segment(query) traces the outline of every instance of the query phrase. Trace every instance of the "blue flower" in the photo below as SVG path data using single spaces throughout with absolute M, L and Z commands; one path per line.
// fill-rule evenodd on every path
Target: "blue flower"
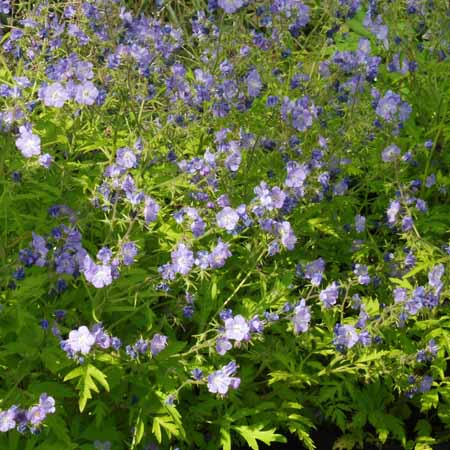
M 343 325 L 338 323 L 335 327 L 334 333 L 335 335 L 333 343 L 335 344 L 337 348 L 342 350 L 351 348 L 358 343 L 359 338 L 358 334 L 353 326 L 349 325 Z
M 111 284 L 112 282 L 112 269 L 110 265 L 98 265 L 93 262 L 89 255 L 86 255 L 83 261 L 82 271 L 86 278 L 91 284 L 97 288 L 102 288 Z
M 98 89 L 95 86 L 91 81 L 87 81 L 74 87 L 74 97 L 76 102 L 83 105 L 93 105 L 99 93 Z
M 256 97 L 259 95 L 262 88 L 262 82 L 259 74 L 257 70 L 255 69 L 251 69 L 246 78 L 248 95 L 251 97 Z
M 118 148 L 116 155 L 116 163 L 121 167 L 125 169 L 130 169 L 136 167 L 137 162 L 137 158 L 135 154 L 129 147 Z
M 187 275 L 193 267 L 194 263 L 194 255 L 192 251 L 184 243 L 180 243 L 177 248 L 171 252 L 172 265 L 173 271 L 182 275 Z
M 293 323 L 294 325 L 294 333 L 296 334 L 305 332 L 308 330 L 311 317 L 310 308 L 306 304 L 305 299 L 302 299 L 298 305 L 294 309 Z
M 321 258 L 307 264 L 305 268 L 305 272 L 304 274 L 305 278 L 311 280 L 311 284 L 318 287 L 321 282 L 325 268 L 325 261 Z
M 20 135 L 16 140 L 16 145 L 17 147 L 25 158 L 30 158 L 30 157 L 39 155 L 41 151 L 40 143 L 41 143 L 40 137 L 32 133 L 30 128 L 25 126 L 20 126 L 19 131 Z
M 39 95 L 43 102 L 47 106 L 51 106 L 59 108 L 63 107 L 66 101 L 68 101 L 70 97 L 69 94 L 63 85 L 59 82 L 55 82 L 40 89 L 39 91 Z
M 216 216 L 217 225 L 222 228 L 228 231 L 233 231 L 239 221 L 239 216 L 237 212 L 232 208 L 227 206 L 221 210 Z
M 160 334 L 155 334 L 150 342 L 150 347 L 152 355 L 155 356 L 165 349 L 168 344 L 168 337 Z
M 232 318 L 225 319 L 225 338 L 235 340 L 240 343 L 243 340 L 247 340 L 250 338 L 249 331 L 250 333 L 250 328 L 247 322 L 242 315 L 237 315 Z
M 336 282 L 332 281 L 334 282 L 325 289 L 320 292 L 319 297 L 320 299 L 323 303 L 325 308 L 330 308 L 331 306 L 336 304 L 336 301 L 339 295 L 339 286 Z
M 231 376 L 234 375 L 237 369 L 237 366 L 235 362 L 231 362 L 219 370 L 214 372 L 208 376 L 208 380 L 207 385 L 209 392 L 224 395 L 228 392 L 229 388 L 237 389 L 240 384 L 240 378 Z
M 86 326 L 81 326 L 76 330 L 72 330 L 69 334 L 68 338 L 65 342 L 64 350 L 69 350 L 73 354 L 80 353 L 84 355 L 88 354 L 95 343 L 95 337 L 89 330 Z
M 397 145 L 393 144 L 391 144 L 383 150 L 382 154 L 382 158 L 383 162 L 392 162 L 399 158 L 399 157 L 401 153 L 400 149 Z

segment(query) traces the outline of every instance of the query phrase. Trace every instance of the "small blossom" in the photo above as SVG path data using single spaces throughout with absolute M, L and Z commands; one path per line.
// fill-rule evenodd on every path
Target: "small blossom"
M 334 282 L 325 289 L 320 292 L 319 296 L 320 300 L 324 303 L 325 308 L 329 308 L 333 305 L 335 305 L 339 294 L 339 288 L 338 283 Z
M 334 331 L 335 334 L 334 343 L 338 349 L 349 349 L 353 347 L 353 346 L 357 344 L 359 339 L 358 334 L 353 326 L 347 325 L 337 324 Z
M 63 85 L 58 82 L 54 83 L 40 89 L 39 95 L 43 102 L 47 106 L 51 106 L 59 108 L 63 107 L 66 101 L 68 101 L 70 97 L 67 91 Z
M 322 281 L 323 273 L 325 269 L 325 261 L 321 258 L 320 258 L 306 265 L 305 270 L 305 275 L 304 273 L 305 278 L 311 280 L 311 284 L 314 286 L 318 286 Z
M 88 354 L 95 342 L 95 338 L 86 326 L 81 326 L 76 330 L 72 330 L 69 334 L 67 341 L 67 346 L 74 354 L 79 352 L 84 355 Z
M 383 150 L 382 154 L 382 158 L 383 162 L 392 162 L 399 158 L 399 157 L 401 153 L 400 148 L 394 144 L 391 144 Z
M 237 315 L 233 318 L 229 318 L 225 320 L 225 338 L 235 340 L 238 342 L 249 339 L 249 333 L 250 329 L 248 324 L 242 315 Z
M 244 0 L 218 0 L 217 2 L 218 6 L 224 10 L 227 14 L 232 14 L 234 13 L 240 8 L 244 5 Z
M 239 220 L 239 216 L 237 212 L 232 208 L 227 206 L 220 211 L 216 216 L 217 224 L 220 228 L 226 229 L 228 231 L 233 231 L 235 228 Z
M 160 334 L 155 334 L 150 342 L 150 347 L 152 355 L 155 356 L 165 349 L 168 343 L 168 337 Z
M 208 376 L 208 380 L 207 385 L 209 392 L 213 393 L 217 393 L 223 395 L 227 394 L 230 387 L 234 389 L 238 388 L 240 384 L 240 378 L 231 376 L 234 375 L 237 369 L 237 366 L 235 362 L 231 362 L 219 370 L 214 372 Z
M 24 126 L 20 126 L 19 131 L 20 135 L 16 140 L 16 145 L 17 147 L 25 158 L 30 158 L 30 157 L 39 155 L 41 151 L 40 143 L 41 143 L 40 137 L 32 133 L 28 128 Z
M 228 351 L 232 348 L 232 344 L 231 343 L 227 338 L 223 337 L 219 337 L 216 341 L 216 350 L 218 354 L 223 356 Z
M 296 334 L 305 332 L 308 330 L 311 317 L 310 308 L 306 304 L 305 299 L 302 299 L 300 303 L 294 308 L 293 325 L 294 323 L 294 333 Z
M 364 216 L 360 215 L 356 215 L 355 218 L 355 228 L 358 233 L 363 233 L 365 229 L 366 223 L 366 219 Z

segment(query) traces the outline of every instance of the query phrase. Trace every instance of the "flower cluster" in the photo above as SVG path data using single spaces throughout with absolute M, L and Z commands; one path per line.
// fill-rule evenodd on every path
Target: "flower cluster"
M 101 323 L 93 325 L 90 329 L 84 325 L 69 332 L 67 339 L 60 339 L 60 343 L 61 349 L 65 351 L 68 357 L 83 362 L 85 356 L 89 354 L 95 347 L 104 350 L 111 349 L 118 351 L 122 346 L 122 341 L 118 337 L 112 336 L 103 328 Z M 130 358 L 135 359 L 138 354 L 145 354 L 149 350 L 152 356 L 155 356 L 165 349 L 168 343 L 168 337 L 160 334 L 156 333 L 151 340 L 140 339 L 133 344 L 125 346 L 125 352 Z M 58 330 L 55 334 L 60 337 Z
M 40 427 L 43 423 L 47 415 L 52 414 L 56 411 L 54 398 L 44 393 L 39 397 L 39 403 L 27 409 L 20 408 L 19 406 L 13 405 L 8 409 L 0 412 L 0 432 L 6 432 L 15 428 L 22 433 L 28 429 L 33 433 L 37 433 Z

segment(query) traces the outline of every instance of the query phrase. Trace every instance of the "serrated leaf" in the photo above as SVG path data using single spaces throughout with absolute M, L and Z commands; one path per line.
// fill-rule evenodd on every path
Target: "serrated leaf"
M 85 370 L 83 366 L 79 366 L 81 367 L 76 368 L 71 371 L 65 376 L 63 381 L 68 381 L 72 379 L 77 378 L 83 375 Z
M 157 440 L 157 442 L 161 444 L 162 441 L 162 437 L 160 423 L 158 417 L 156 417 L 153 419 L 152 432 Z
M 102 385 L 105 389 L 105 390 L 109 392 L 109 387 L 105 374 L 99 370 L 99 369 L 94 366 L 89 364 L 88 367 L 88 371 L 90 375 Z
M 87 364 L 74 369 L 65 376 L 64 381 L 68 381 L 77 378 L 79 378 L 76 388 L 79 392 L 79 408 L 81 413 L 85 408 L 88 400 L 92 398 L 92 391 L 99 393 L 99 390 L 93 379 L 98 381 L 108 392 L 109 390 L 109 386 L 106 380 L 106 376 L 101 371 L 90 364 Z
M 250 447 L 254 450 L 260 450 L 257 442 L 258 440 L 268 445 L 273 442 L 285 442 L 287 441 L 285 437 L 279 434 L 275 433 L 277 429 L 263 430 L 261 425 L 253 426 L 249 426 L 244 425 L 240 426 L 235 426 L 233 427 L 245 440 Z

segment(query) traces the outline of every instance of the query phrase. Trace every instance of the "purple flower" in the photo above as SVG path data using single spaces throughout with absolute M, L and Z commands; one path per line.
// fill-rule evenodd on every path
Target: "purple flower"
M 39 406 L 34 406 L 29 409 L 27 413 L 27 418 L 29 422 L 33 425 L 38 425 L 43 422 L 46 416 L 46 412 L 45 409 L 38 405 Z
M 123 260 L 123 264 L 127 266 L 132 265 L 138 252 L 136 245 L 134 242 L 128 242 L 121 245 L 121 255 Z
M 49 169 L 51 165 L 54 160 L 52 156 L 50 154 L 46 153 L 46 154 L 41 155 L 38 159 L 39 164 L 43 167 L 47 169 Z
M 165 349 L 168 344 L 168 337 L 160 334 L 155 334 L 150 342 L 150 347 L 152 355 L 153 356 L 155 356 Z
M 236 377 L 232 377 L 235 373 L 237 369 L 236 363 L 232 361 L 225 366 L 209 375 L 207 385 L 209 392 L 224 395 L 228 392 L 229 388 L 237 389 L 240 384 L 240 378 Z
M 252 319 L 249 320 L 248 325 L 249 323 L 250 332 L 258 333 L 262 333 L 264 329 L 264 323 L 259 319 L 258 315 L 254 315 Z
M 4 411 L 0 411 L 0 432 L 6 432 L 15 428 L 16 427 L 15 416 L 15 412 L 13 408 Z
M 182 275 L 187 275 L 193 267 L 194 263 L 194 255 L 192 251 L 184 243 L 180 243 L 176 249 L 171 252 L 172 266 L 173 270 L 177 273 L 179 273 Z
M 111 340 L 111 345 L 113 349 L 117 351 L 118 350 L 121 348 L 122 344 L 122 343 L 120 339 L 116 337 L 112 337 Z
M 153 198 L 149 196 L 145 196 L 144 205 L 144 216 L 146 224 L 148 224 L 156 220 L 157 219 L 158 213 L 160 208 L 158 204 Z
M 429 376 L 424 376 L 420 384 L 419 391 L 422 393 L 428 392 L 431 388 L 433 381 L 433 377 Z
M 266 210 L 271 211 L 275 209 L 280 209 L 283 205 L 286 198 L 286 193 L 278 187 L 276 186 L 271 189 L 270 190 L 265 182 L 261 182 L 260 185 L 255 188 L 254 191 L 257 196 L 257 198 L 260 203 Z
M 234 13 L 240 8 L 244 5 L 244 0 L 217 0 L 217 5 L 221 8 L 228 14 L 232 14 Z
M 218 354 L 223 356 L 226 352 L 232 348 L 232 345 L 230 341 L 224 337 L 218 337 L 216 341 L 216 350 Z
M 405 102 L 402 102 L 400 95 L 396 94 L 392 91 L 388 90 L 384 96 L 380 98 L 376 107 L 376 111 L 377 115 L 381 117 L 388 122 L 393 122 L 396 118 L 397 113 L 399 120 L 404 121 L 408 118 L 411 112 L 411 106 Z
M 396 219 L 397 216 L 400 211 L 400 202 L 397 200 L 392 200 L 390 203 L 389 207 L 387 210 L 387 214 L 388 222 L 391 226 L 395 223 Z
M 294 323 L 294 333 L 297 334 L 301 332 L 307 332 L 311 318 L 310 308 L 306 304 L 305 299 L 302 299 L 300 303 L 294 308 L 293 325 Z
M 95 338 L 86 326 L 81 326 L 76 330 L 72 330 L 69 334 L 68 338 L 66 342 L 69 349 L 74 353 L 80 352 L 84 355 L 88 354 L 95 342 Z
M 10 10 L 10 0 L 0 0 L 0 13 L 7 14 L 9 14 Z M 0 431 L 2 431 L 1 429 Z
M 361 331 L 358 338 L 358 342 L 364 346 L 369 346 L 372 342 L 372 338 L 369 332 L 365 330 L 366 331 Z
M 232 208 L 227 206 L 220 211 L 216 216 L 217 225 L 221 228 L 225 229 L 228 231 L 233 231 L 235 228 L 239 220 L 239 216 L 237 212 Z
M 364 216 L 357 214 L 355 217 L 355 228 L 358 233 L 363 233 L 365 229 L 366 222 L 366 218 Z
M 293 250 L 297 241 L 297 239 L 295 235 L 289 222 L 287 221 L 283 221 L 282 223 L 277 225 L 277 229 L 280 235 L 282 245 L 287 249 L 289 250 Z
M 47 106 L 51 106 L 59 108 L 63 107 L 65 102 L 69 100 L 69 95 L 67 91 L 63 85 L 58 82 L 56 82 L 40 89 L 39 91 L 39 95 L 43 102 Z
M 211 256 L 209 252 L 205 250 L 201 250 L 197 252 L 195 257 L 194 264 L 200 268 L 200 269 L 205 270 L 209 268 L 210 266 L 210 260 Z M 219 263 L 223 263 L 220 267 L 224 266 L 225 260 L 219 258 Z
M 55 412 L 55 400 L 53 397 L 49 396 L 45 393 L 42 393 L 39 399 L 39 406 L 45 410 L 46 414 L 50 414 Z
M 83 83 L 75 86 L 74 91 L 74 96 L 77 103 L 84 105 L 93 105 L 99 93 L 98 89 L 95 86 L 91 81 L 86 81 Z
M 405 304 L 405 309 L 408 314 L 413 315 L 417 314 L 423 307 L 426 301 L 425 290 L 422 286 L 418 286 L 413 292 L 411 297 Z
M 358 334 L 353 326 L 349 325 L 336 324 L 334 331 L 335 336 L 333 342 L 338 349 L 342 350 L 351 348 L 358 343 L 359 338 Z
M 203 371 L 201 369 L 197 368 L 196 368 L 191 371 L 191 372 L 193 379 L 199 381 L 197 380 L 201 380 L 203 377 Z
M 395 303 L 402 303 L 406 301 L 407 299 L 407 293 L 406 289 L 402 288 L 395 288 L 393 292 L 394 296 L 394 299 Z
M 323 272 L 325 269 L 325 261 L 321 258 L 320 258 L 306 265 L 305 270 L 305 275 L 304 273 L 305 278 L 311 280 L 311 284 L 318 287 L 321 282 L 323 276 Z
M 232 254 L 229 248 L 229 244 L 225 243 L 219 239 L 216 246 L 207 257 L 208 264 L 212 269 L 220 268 L 224 266 L 226 261 Z M 196 256 L 199 257 L 199 251 Z
M 25 126 L 20 126 L 19 131 L 20 135 L 16 140 L 16 146 L 21 152 L 24 157 L 28 158 L 39 155 L 41 151 L 40 144 L 41 142 L 40 137 L 32 133 L 30 129 Z
M 259 94 L 262 88 L 262 82 L 259 74 L 257 70 L 255 69 L 251 69 L 246 78 L 247 86 L 247 90 L 249 97 L 257 97 Z
M 336 301 L 339 295 L 339 285 L 335 282 L 334 282 L 325 289 L 320 292 L 319 297 L 320 299 L 323 303 L 325 308 L 330 308 L 331 306 L 336 304 Z
M 405 232 L 410 231 L 413 227 L 414 223 L 412 217 L 410 216 L 404 216 L 402 220 L 402 231 Z
M 136 167 L 137 159 L 135 153 L 131 149 L 127 147 L 124 147 L 117 150 L 116 158 L 116 162 L 119 166 L 124 168 L 126 169 L 130 169 Z
M 249 335 L 250 329 L 248 324 L 242 315 L 237 315 L 233 318 L 229 318 L 225 320 L 225 338 L 235 340 L 239 342 L 243 340 L 247 340 L 251 337 Z
M 436 343 L 434 339 L 431 339 L 428 343 L 426 349 L 426 351 L 430 353 L 431 356 L 436 356 L 439 349 L 439 347 Z
M 401 152 L 400 148 L 396 145 L 395 144 L 391 144 L 383 150 L 382 154 L 382 158 L 383 162 L 392 162 L 396 160 L 400 156 Z
M 432 268 L 428 275 L 428 284 L 436 290 L 434 291 L 440 291 L 443 285 L 441 278 L 444 273 L 444 265 L 442 264 L 438 264 Z
M 46 257 L 48 253 L 47 243 L 43 237 L 33 232 L 32 235 L 33 239 L 32 240 L 32 245 L 34 252 L 35 259 L 34 263 L 36 266 L 43 267 L 46 263 Z
M 436 184 L 436 176 L 434 173 L 432 174 L 426 178 L 425 186 L 428 188 L 429 188 Z
M 284 184 L 288 187 L 295 188 L 302 188 L 305 181 L 311 170 L 304 164 L 299 165 L 298 163 L 292 162 L 287 165 L 287 177 Z
M 104 264 L 108 264 L 112 257 L 112 251 L 107 247 L 102 247 L 98 252 L 96 257 L 99 260 Z
M 240 151 L 237 149 L 227 156 L 227 157 L 225 161 L 225 165 L 229 171 L 233 172 L 237 172 L 239 169 L 242 160 L 242 156 Z
M 354 268 L 353 273 L 358 276 L 358 282 L 363 285 L 366 285 L 370 283 L 370 277 L 368 273 L 368 267 L 364 265 L 357 263 L 359 264 L 355 264 Z
M 97 345 L 101 348 L 104 349 L 108 349 L 111 345 L 111 338 L 104 330 L 102 324 L 98 323 L 92 327 L 91 332 L 91 333 L 94 337 L 95 341 L 95 345 Z
M 98 265 L 93 262 L 89 255 L 86 255 L 83 261 L 83 266 L 82 270 L 85 277 L 94 287 L 98 288 L 102 288 L 111 284 L 112 282 L 112 273 L 111 266 L 107 265 Z

